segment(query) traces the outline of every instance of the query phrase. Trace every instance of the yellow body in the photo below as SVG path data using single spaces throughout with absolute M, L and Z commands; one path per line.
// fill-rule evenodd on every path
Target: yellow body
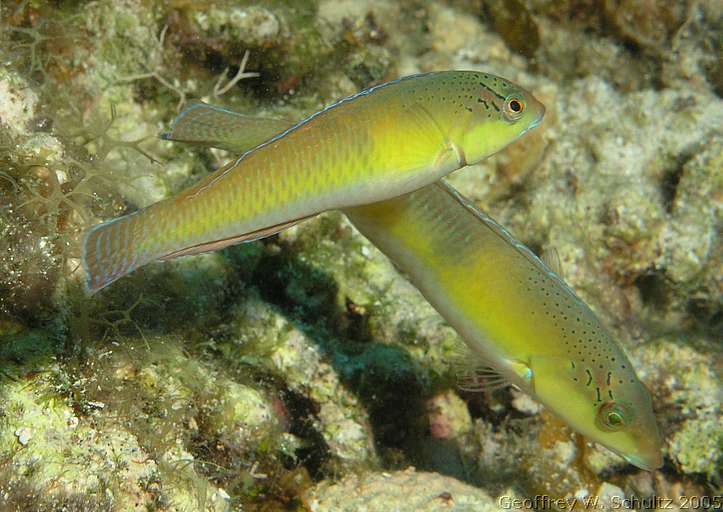
M 463 337 L 480 367 L 492 367 L 508 381 L 534 396 L 578 431 L 618 453 L 637 466 L 651 470 L 661 464 L 660 441 L 648 391 L 636 376 L 630 362 L 593 313 L 555 273 L 493 220 L 470 205 L 445 183 L 437 183 L 402 197 L 345 211 L 356 227 L 393 261 L 426 298 Z M 624 425 L 619 425 L 613 413 L 620 416 Z
M 387 199 L 418 189 L 461 167 L 491 155 L 539 123 L 545 108 L 525 91 L 504 79 L 484 73 L 451 71 L 413 76 L 380 85 L 335 103 L 260 144 L 177 196 L 155 204 L 134 214 L 91 228 L 85 237 L 83 261 L 89 291 L 97 291 L 123 275 L 150 261 L 211 250 L 242 241 L 263 237 L 325 210 L 349 207 Z M 176 123 L 179 133 L 184 124 L 183 114 Z M 195 118 L 193 109 L 184 115 Z

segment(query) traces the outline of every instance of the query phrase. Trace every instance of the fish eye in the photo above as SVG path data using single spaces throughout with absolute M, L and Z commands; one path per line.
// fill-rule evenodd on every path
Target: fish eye
M 602 404 L 598 410 L 597 418 L 599 425 L 603 430 L 610 431 L 617 431 L 626 427 L 632 418 L 632 412 L 625 404 L 613 402 L 607 402 Z
M 505 99 L 503 112 L 507 120 L 512 122 L 516 121 L 521 118 L 524 111 L 526 107 L 525 103 L 523 99 L 516 95 L 512 95 Z

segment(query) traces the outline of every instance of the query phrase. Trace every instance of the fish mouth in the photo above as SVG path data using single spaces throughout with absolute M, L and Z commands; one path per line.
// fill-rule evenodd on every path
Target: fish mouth
M 531 130 L 535 129 L 536 128 L 541 124 L 542 120 L 542 116 L 540 116 L 532 122 L 519 134 L 515 140 L 519 139 L 521 137 Z
M 638 455 L 622 455 L 623 458 L 629 463 L 641 469 L 648 471 L 654 471 L 662 466 L 663 462 L 662 457 L 660 453 L 657 453 L 649 457 Z
M 545 114 L 546 110 L 545 106 L 541 104 L 540 105 L 540 110 L 538 114 L 536 119 L 531 123 L 528 129 L 532 129 L 537 127 L 541 124 Z
M 537 116 L 525 129 L 520 135 L 520 137 L 525 134 L 529 131 L 533 129 L 538 127 L 542 122 L 544 118 L 545 110 L 544 104 L 540 106 L 541 109 Z

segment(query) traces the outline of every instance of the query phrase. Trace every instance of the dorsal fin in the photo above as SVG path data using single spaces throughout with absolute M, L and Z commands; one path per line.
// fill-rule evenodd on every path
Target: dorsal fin
M 262 143 L 288 128 L 292 124 L 287 121 L 244 115 L 219 106 L 196 102 L 184 109 L 172 123 L 170 131 L 159 135 L 162 139 L 174 141 L 191 143 L 228 150 L 235 153 L 242 153 Z
M 503 226 L 498 223 L 491 217 L 478 209 L 456 190 L 447 183 L 445 179 L 441 179 L 432 186 L 436 186 L 447 193 L 462 205 L 493 232 L 501 238 L 509 243 L 523 256 L 533 265 L 545 273 L 550 275 L 558 282 L 568 295 L 572 299 L 584 308 L 589 308 L 564 281 L 561 276 L 549 272 L 550 268 L 526 246 L 514 238 Z

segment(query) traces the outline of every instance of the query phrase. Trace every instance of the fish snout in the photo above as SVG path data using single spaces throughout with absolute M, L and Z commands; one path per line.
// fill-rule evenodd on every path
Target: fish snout
M 660 450 L 657 450 L 647 454 L 635 454 L 625 455 L 624 459 L 631 464 L 644 470 L 653 471 L 659 468 L 663 465 L 663 459 Z

